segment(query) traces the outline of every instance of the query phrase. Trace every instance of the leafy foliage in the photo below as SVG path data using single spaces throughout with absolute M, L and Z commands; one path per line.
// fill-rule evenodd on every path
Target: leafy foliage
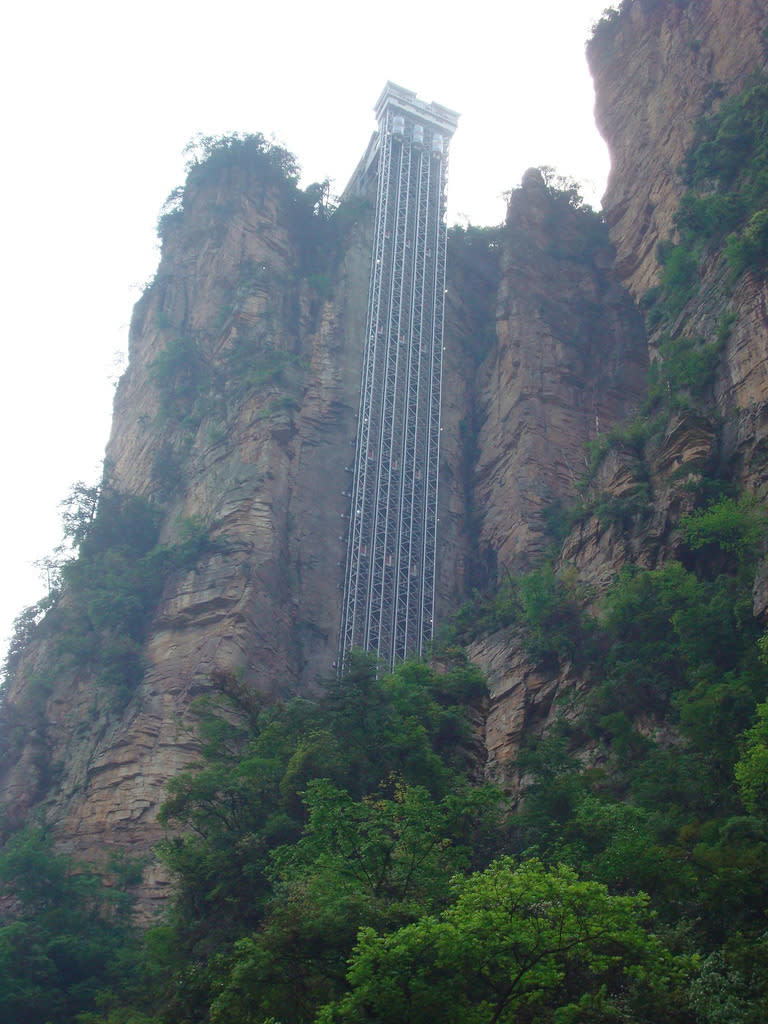
M 142 951 L 126 942 L 119 981 L 106 961 L 98 961 L 78 1008 L 87 1024 L 137 1024 L 372 1021 L 668 1021 L 691 1024 L 707 1017 L 756 1023 L 765 1012 L 768 989 L 762 909 L 768 889 L 768 818 L 764 784 L 768 682 L 751 613 L 751 583 L 764 529 L 763 515 L 755 503 L 726 497 L 682 520 L 683 561 L 621 574 L 592 619 L 581 610 L 584 598 L 567 573 L 559 576 L 549 566 L 507 585 L 497 616 L 510 615 L 543 666 L 573 658 L 598 684 L 543 740 L 524 749 L 519 766 L 528 782 L 522 809 L 505 821 L 498 792 L 473 782 L 471 718 L 483 699 L 483 680 L 459 655 L 435 668 L 412 662 L 385 676 L 369 656 L 354 652 L 341 678 L 327 682 L 323 698 L 265 705 L 236 678 L 218 678 L 219 697 L 200 706 L 203 749 L 200 764 L 173 780 L 162 818 L 173 830 L 160 851 L 176 882 L 177 900 L 167 921 L 146 933 Z M 72 519 L 86 548 L 113 530 L 85 513 Z M 152 536 L 138 515 L 134 543 L 150 545 Z M 67 1024 L 69 1008 L 45 1010 Z M 594 756 L 573 756 L 575 745 Z
M 735 316 L 726 307 L 731 282 L 746 271 L 762 277 L 768 256 L 768 78 L 757 74 L 742 92 L 723 101 L 716 113 L 699 121 L 693 143 L 680 171 L 687 187 L 676 214 L 677 239 L 659 244 L 660 283 L 643 297 L 648 327 L 662 330 L 658 345 L 660 360 L 652 367 L 647 408 L 700 408 L 711 393 L 720 356 Z M 712 338 L 682 336 L 680 319 L 698 292 L 704 268 L 720 280 L 718 302 L 722 304 L 720 323 Z
M 725 498 L 684 519 L 681 528 L 686 544 L 684 563 L 672 561 L 658 569 L 625 569 L 603 600 L 588 672 L 600 685 L 544 739 L 523 752 L 520 766 L 531 783 L 515 823 L 520 850 L 538 849 L 549 863 L 563 862 L 619 892 L 645 890 L 677 946 L 707 956 L 708 970 L 691 988 L 692 1005 L 710 1007 L 715 1020 L 729 1003 L 725 979 L 732 976 L 739 992 L 751 992 L 752 1004 L 740 997 L 733 1002 L 745 1020 L 757 1020 L 764 1010 L 768 973 L 765 959 L 744 956 L 744 950 L 761 941 L 765 923 L 760 910 L 768 892 L 768 822 L 764 789 L 766 734 L 764 716 L 768 676 L 758 645 L 760 628 L 752 616 L 752 582 L 765 528 L 764 513 L 753 501 Z M 586 762 L 571 753 L 591 738 L 594 754 Z M 739 740 L 746 730 L 746 744 L 739 758 Z
M 691 549 L 697 551 L 705 548 L 710 554 L 718 549 L 727 554 L 734 556 L 749 569 L 753 569 L 757 552 L 766 527 L 766 513 L 752 498 L 735 499 L 725 498 L 683 519 L 681 525 Z
M 526 650 L 537 661 L 550 668 L 567 659 L 582 664 L 593 630 L 591 619 L 582 611 L 586 596 L 569 573 L 556 574 L 549 563 L 518 578 L 508 578 L 491 597 L 476 596 L 474 601 L 464 606 L 457 615 L 449 638 L 465 644 L 478 635 L 511 625 L 518 625 L 523 633 Z
M 658 255 L 662 267 L 661 284 L 664 301 L 664 312 L 669 319 L 674 320 L 680 313 L 695 293 L 698 286 L 699 274 L 699 261 L 695 252 L 686 244 L 672 245 L 661 244 Z
M 151 618 L 168 578 L 173 572 L 193 568 L 204 552 L 216 547 L 203 524 L 193 519 L 179 524 L 180 541 L 174 545 L 159 544 L 159 510 L 144 499 L 134 495 L 122 494 L 109 487 L 87 487 L 80 482 L 63 505 L 64 532 L 74 547 L 74 556 L 57 564 L 60 583 L 48 598 L 21 614 L 5 670 L 13 672 L 34 636 L 50 637 L 54 664 L 48 665 L 51 673 L 67 667 L 90 673 L 96 681 L 108 687 L 114 702 L 119 705 L 129 699 L 144 672 L 142 648 Z M 6 714 L 0 718 L 0 730 L 6 725 Z
M 349 970 L 350 994 L 319 1013 L 318 1024 L 370 1020 L 388 1024 L 434 1021 L 480 1024 L 526 1020 L 566 1022 L 570 1021 L 653 1021 L 662 1007 L 669 1013 L 670 975 L 684 973 L 684 965 L 675 965 L 659 940 L 648 931 L 647 897 L 611 896 L 600 883 L 580 881 L 572 870 L 564 866 L 548 869 L 536 859 L 518 864 L 506 857 L 468 879 L 458 877 L 453 881 L 454 903 L 438 917 L 428 916 L 388 935 L 378 935 L 372 928 L 361 930 Z
M 671 325 L 698 290 L 700 269 L 704 259 L 721 248 L 734 277 L 748 270 L 762 275 L 768 252 L 768 80 L 758 74 L 742 92 L 723 101 L 717 113 L 702 119 L 698 125 L 695 140 L 680 170 L 687 187 L 681 200 L 676 219 L 679 236 L 678 243 L 665 242 L 659 248 L 659 260 L 662 267 L 660 287 L 647 295 L 645 300 L 652 326 L 665 322 Z
M 150 366 L 150 379 L 161 395 L 161 407 L 166 417 L 182 421 L 191 416 L 196 420 L 201 417 L 195 406 L 211 384 L 211 369 L 197 341 L 189 336 L 172 338 Z
M 223 172 L 245 172 L 252 178 L 265 184 L 282 188 L 292 194 L 297 191 L 299 169 L 294 157 L 281 146 L 271 143 L 260 133 L 230 133 L 219 136 L 197 136 L 185 146 L 187 177 L 186 185 L 173 189 L 164 203 L 157 225 L 158 236 L 165 241 L 174 229 L 182 223 L 190 191 L 216 180 Z
M 744 753 L 735 766 L 735 775 L 741 798 L 748 811 L 768 819 L 768 702 L 762 702 L 757 709 L 757 721 L 745 734 L 746 745 Z
M 699 121 L 693 144 L 679 171 L 687 187 L 676 213 L 677 238 L 659 243 L 657 254 L 660 270 L 659 284 L 650 289 L 641 300 L 649 329 L 658 331 L 656 347 L 659 358 L 651 364 L 644 414 L 634 422 L 645 428 L 647 441 L 674 411 L 693 410 L 700 415 L 711 405 L 718 366 L 737 314 L 727 307 L 732 281 L 746 270 L 762 276 L 768 255 L 768 79 L 757 74 L 742 92 L 723 101 L 716 113 Z M 715 284 L 706 298 L 718 316 L 716 326 L 705 336 L 684 333 L 686 309 L 698 294 L 704 271 Z M 605 451 L 622 443 L 614 432 L 600 440 L 590 469 L 594 469 Z M 620 13 L 607 11 L 595 38 L 617 24 Z M 623 509 L 604 508 L 602 518 L 622 519 Z
M 315 1007 L 343 991 L 346 963 L 359 926 L 396 927 L 447 901 L 447 879 L 456 871 L 485 865 L 498 849 L 501 833 L 497 792 L 470 786 L 466 776 L 469 737 L 464 701 L 479 699 L 483 686 L 477 671 L 459 659 L 438 673 L 422 664 L 403 664 L 393 675 L 380 677 L 372 658 L 353 652 L 345 675 L 329 684 L 321 702 L 296 701 L 265 707 L 232 678 L 219 679 L 223 702 L 202 708 L 205 755 L 200 767 L 173 780 L 162 820 L 186 826 L 186 831 L 164 842 L 161 855 L 176 876 L 179 895 L 175 910 L 174 941 L 185 960 L 164 1011 L 168 1019 L 185 1019 L 201 1001 L 210 1007 L 212 1021 L 236 1021 L 274 1016 L 285 1022 L 311 1019 Z
M 736 276 L 749 270 L 763 277 L 768 259 L 768 209 L 761 209 L 751 216 L 745 228 L 740 232 L 731 234 L 726 241 L 725 256 Z
M 266 140 L 261 133 L 229 133 L 219 136 L 198 135 L 186 145 L 188 180 L 195 185 L 218 175 L 220 168 L 235 167 L 256 168 L 265 181 L 274 184 L 297 185 L 299 170 L 295 157 L 282 147 Z
M 585 212 L 595 213 L 584 201 L 579 184 L 574 178 L 559 174 L 552 166 L 544 165 L 537 168 L 543 179 L 548 196 L 558 205 Z
M 716 114 L 702 120 L 698 127 L 696 140 L 685 162 L 683 172 L 689 189 L 682 201 L 678 221 L 682 235 L 691 242 L 713 246 L 728 235 L 727 258 L 736 274 L 750 268 L 762 272 L 767 252 L 766 219 L 768 215 L 768 83 L 763 76 L 756 76 L 744 91 L 725 100 Z
M 158 544 L 159 517 L 157 510 L 144 499 L 105 488 L 100 491 L 96 511 L 86 526 L 79 522 L 73 537 L 79 538 L 77 557 L 62 566 L 62 578 L 67 597 L 53 609 L 46 627 L 55 632 L 55 648 L 60 658 L 80 669 L 92 672 L 98 681 L 110 687 L 118 703 L 127 700 L 143 674 L 142 647 L 150 620 L 170 572 L 193 567 L 209 544 L 208 533 L 200 524 L 191 522 L 182 529 L 182 540 L 175 546 Z
M 18 833 L 0 856 L 0 1007 L 9 1019 L 60 1024 L 328 1024 L 345 1021 L 644 1022 L 757 1024 L 768 1016 L 768 951 L 764 913 L 768 892 L 768 638 L 752 615 L 752 587 L 766 524 L 758 505 L 719 493 L 713 481 L 712 502 L 679 522 L 678 561 L 625 568 L 601 600 L 582 590 L 569 570 L 546 565 L 462 609 L 452 639 L 464 640 L 500 626 L 513 626 L 544 673 L 575 665 L 591 685 L 539 741 L 528 740 L 520 756 L 523 804 L 505 817 L 500 792 L 478 784 L 474 744 L 485 698 L 481 676 L 455 653 L 437 665 L 405 664 L 390 676 L 359 652 L 320 697 L 265 705 L 234 678 L 219 677 L 220 699 L 201 707 L 201 761 L 174 779 L 161 817 L 170 831 L 160 850 L 178 894 L 169 915 L 135 946 L 121 900 L 110 900 L 92 873 L 55 855 L 39 833 Z M 611 444 L 635 461 L 637 485 L 617 502 L 598 497 L 591 508 L 602 521 L 623 529 L 642 515 L 648 494 L 643 452 L 668 411 L 705 402 L 733 314 L 723 313 L 712 338 L 685 336 L 676 324 L 698 287 L 702 263 L 723 247 L 732 272 L 757 271 L 766 254 L 765 84 L 758 80 L 704 123 L 684 171 L 689 188 L 680 210 L 678 243 L 661 248 L 662 285 L 647 301 L 649 318 L 662 329 L 647 413 L 592 446 L 592 470 Z M 63 595 L 21 617 L 11 659 L 19 660 L 30 637 L 55 624 L 59 656 L 128 697 L 139 678 L 146 628 L 168 573 L 193 566 L 208 542 L 199 523 L 172 549 L 159 543 L 156 507 L 129 496 L 82 486 L 66 509 L 66 528 L 78 557 L 62 567 Z M 151 371 L 167 417 L 189 432 L 230 398 L 233 374 L 243 387 L 290 388 L 302 367 L 263 336 L 234 332 L 215 366 L 204 338 L 177 330 Z M 204 140 L 191 168 L 188 190 L 171 198 L 164 230 L 183 223 L 190 194 L 226 169 L 253 168 L 287 197 L 308 257 L 305 283 L 321 299 L 328 290 L 335 232 L 327 185 L 298 192 L 292 158 L 259 137 Z M 469 228 L 450 243 L 471 265 L 480 251 L 476 302 L 487 313 L 496 267 L 495 237 Z M 157 475 L 171 486 L 181 471 L 179 446 L 170 445 L 158 455 Z M 243 294 L 272 288 L 272 270 L 244 267 Z M 2 744 L 35 725 L 2 709 Z M 235 314 L 241 294 L 233 292 L 222 306 L 222 324 Z M 560 204 L 579 211 L 567 182 Z M 597 34 L 612 32 L 620 14 L 613 12 Z M 489 339 L 481 337 L 474 356 L 481 360 Z M 30 681 L 44 697 L 45 678 Z M 274 409 L 292 397 L 276 393 Z
M 722 338 L 708 343 L 701 338 L 675 337 L 664 335 L 659 342 L 661 361 L 653 365 L 650 372 L 650 381 L 647 404 L 651 406 L 656 402 L 661 402 L 674 409 L 700 407 L 702 399 L 709 397 L 723 347 Z
M 120 891 L 105 889 L 98 877 L 82 865 L 54 852 L 48 835 L 31 826 L 12 836 L 0 854 L 0 1014 L 3 1020 L 37 1024 L 72 1024 L 76 1014 L 95 1008 L 98 991 L 118 979 L 126 985 L 129 953 L 135 938 L 127 914 L 129 905 Z

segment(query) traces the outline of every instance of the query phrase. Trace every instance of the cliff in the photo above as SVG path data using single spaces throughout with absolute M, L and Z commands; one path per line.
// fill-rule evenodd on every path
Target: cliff
M 192 172 L 182 195 L 164 218 L 162 256 L 157 275 L 138 304 L 131 325 L 129 366 L 116 391 L 112 434 L 107 447 L 104 489 L 143 498 L 159 518 L 159 544 L 172 547 L 190 528 L 205 533 L 207 550 L 183 571 L 167 571 L 142 640 L 142 678 L 127 700 L 81 664 L 71 669 L 48 639 L 26 654 L 6 698 L 29 718 L 28 677 L 43 670 L 51 680 L 34 714 L 41 762 L 57 766 L 55 787 L 45 784 L 27 745 L 3 782 L 11 821 L 19 821 L 42 795 L 46 814 L 65 849 L 87 857 L 114 848 L 148 852 L 162 831 L 153 823 L 167 783 L 198 751 L 192 703 L 215 688 L 214 678 L 236 674 L 244 685 L 272 697 L 315 685 L 318 674 L 329 672 L 336 655 L 346 473 L 354 432 L 367 292 L 368 220 L 364 207 L 344 225 L 343 245 L 330 235 L 323 212 L 314 212 L 291 178 L 269 164 L 276 151 L 259 144 L 215 153 Z M 313 259 L 316 245 L 330 248 L 326 260 Z
M 539 172 L 529 170 L 520 189 L 512 195 L 501 241 L 501 270 L 496 309 L 496 341 L 480 370 L 478 381 L 479 426 L 473 488 L 476 505 L 482 510 L 478 544 L 496 564 L 496 574 L 519 573 L 540 562 L 549 544 L 547 513 L 555 503 L 573 498 L 584 469 L 584 445 L 636 411 L 642 397 L 648 356 L 642 319 L 612 270 L 612 250 L 602 222 L 590 210 L 580 209 L 547 185 Z
M 675 215 L 684 187 L 678 171 L 694 137 L 697 121 L 722 99 L 743 87 L 748 76 L 765 65 L 765 8 L 761 0 L 720 3 L 715 0 L 685 3 L 638 0 L 607 13 L 597 27 L 586 51 L 596 88 L 595 120 L 611 152 L 611 172 L 602 207 L 616 248 L 617 271 L 637 300 L 657 279 L 656 245 L 675 232 Z
M 196 703 L 232 681 L 266 698 L 315 693 L 336 657 L 348 482 L 359 390 L 371 230 L 369 206 L 350 200 L 331 216 L 320 192 L 300 192 L 288 156 L 258 139 L 250 143 L 219 143 L 191 171 L 187 184 L 161 220 L 163 248 L 158 274 L 133 313 L 128 369 L 118 388 L 102 493 L 134 497 L 156 533 L 131 558 L 158 570 L 136 626 L 124 635 L 100 613 L 93 589 L 84 611 L 66 585 L 57 605 L 18 642 L 3 705 L 5 746 L 0 783 L 9 827 L 35 812 L 51 825 L 62 849 L 99 860 L 113 848 L 146 855 L 163 832 L 156 819 L 170 779 L 199 755 Z M 597 86 L 597 119 L 613 154 L 604 221 L 535 170 L 527 174 L 500 229 L 455 231 L 450 242 L 445 344 L 438 584 L 438 622 L 446 623 L 469 597 L 489 595 L 508 579 L 551 560 L 554 572 L 593 609 L 624 564 L 656 569 L 681 553 L 680 517 L 695 509 L 709 477 L 727 478 L 762 501 L 766 480 L 768 297 L 762 276 L 748 272 L 731 285 L 717 249 L 703 253 L 690 294 L 670 313 L 658 245 L 679 242 L 678 209 L 688 187 L 677 170 L 697 137 L 697 123 L 763 68 L 763 2 L 683 3 L 635 0 L 601 22 L 587 51 Z M 551 726 L 562 698 L 586 692 L 595 682 L 576 655 L 535 658 L 517 622 L 474 632 L 468 651 L 489 676 L 490 702 L 484 729 L 488 772 L 514 787 L 519 746 Z M 670 405 L 674 343 L 692 337 L 689 362 L 712 355 L 712 380 Z M 102 651 L 118 637 L 139 668 L 116 684 Z M 63 622 L 87 619 L 91 646 L 85 654 L 57 641 Z M 140 893 L 147 902 L 164 898 L 166 879 L 150 865 Z M 101 559 L 99 594 L 116 586 L 91 535 L 92 557 Z M 765 584 L 756 586 L 756 614 L 768 604 Z M 650 408 L 654 429 L 637 424 Z M 659 385 L 649 400 L 649 368 Z
M 596 88 L 596 121 L 610 148 L 613 163 L 602 210 L 616 254 L 612 266 L 617 279 L 646 311 L 646 354 L 653 368 L 651 376 L 629 372 L 626 352 L 621 356 L 640 415 L 628 416 L 619 431 L 597 426 L 590 436 L 599 439 L 584 462 L 570 526 L 562 522 L 555 566 L 561 577 L 577 581 L 583 601 L 599 611 L 599 598 L 625 565 L 653 570 L 678 557 L 690 557 L 679 524 L 699 506 L 707 487 L 733 488 L 761 504 L 765 501 L 766 345 L 768 334 L 764 313 L 767 296 L 764 275 L 757 271 L 735 278 L 723 253 L 723 229 L 693 238 L 679 212 L 685 196 L 694 203 L 729 186 L 712 175 L 698 184 L 685 162 L 697 143 L 706 146 L 716 127 L 728 152 L 739 152 L 733 122 L 720 129 L 717 119 L 725 101 L 742 93 L 766 67 L 765 3 L 694 4 L 637 0 L 605 13 L 586 49 Z M 577 704 L 597 682 L 591 670 L 566 656 L 547 669 L 530 656 L 519 627 L 511 626 L 473 643 L 471 656 L 488 674 L 492 696 L 486 736 L 490 769 L 515 787 L 521 780 L 514 767 L 520 748 L 545 733 L 576 693 Z M 760 617 L 767 608 L 763 569 L 757 569 L 753 613 Z M 675 256 L 689 260 L 684 292 L 676 278 Z M 558 357 L 556 376 L 561 394 L 568 366 Z M 694 382 L 695 370 L 708 360 L 708 371 Z M 549 401 L 543 422 L 550 424 L 552 407 Z M 594 371 L 586 370 L 580 381 L 594 380 Z M 753 152 L 746 147 L 742 158 L 747 166 Z M 516 495 L 512 516 L 522 506 Z M 673 254 L 665 267 L 664 252 Z

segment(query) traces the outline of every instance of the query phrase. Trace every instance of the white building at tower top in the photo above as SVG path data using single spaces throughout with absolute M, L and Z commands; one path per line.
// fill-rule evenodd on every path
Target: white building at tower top
M 448 139 L 452 136 L 457 127 L 459 115 L 455 111 L 434 102 L 428 103 L 418 98 L 416 93 L 388 81 L 374 107 L 377 122 L 381 126 L 388 111 L 395 116 L 402 116 L 410 121 L 425 125 L 441 133 Z
M 389 130 L 405 134 L 406 128 L 413 141 L 428 144 L 434 157 L 446 156 L 448 143 L 458 125 L 459 114 L 440 104 L 419 99 L 415 92 L 388 81 L 374 107 L 378 128 L 372 135 L 367 148 L 342 194 L 342 198 L 365 193 L 375 176 L 382 132 Z M 423 134 L 424 128 L 428 133 L 425 141 Z M 420 126 L 422 134 L 417 131 Z

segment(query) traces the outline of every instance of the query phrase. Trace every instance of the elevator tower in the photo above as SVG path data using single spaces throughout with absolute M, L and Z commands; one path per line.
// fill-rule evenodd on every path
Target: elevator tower
M 424 654 L 433 634 L 446 245 L 445 196 L 448 145 L 459 116 L 443 106 L 418 100 L 415 93 L 388 82 L 375 107 L 378 129 L 347 191 L 375 191 L 375 221 L 355 459 L 353 471 L 340 643 L 341 660 L 353 646 L 376 652 L 390 666 L 409 656 Z

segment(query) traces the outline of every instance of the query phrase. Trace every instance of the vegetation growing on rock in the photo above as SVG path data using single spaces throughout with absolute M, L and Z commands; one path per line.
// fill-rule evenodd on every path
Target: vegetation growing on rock
M 215 673 L 209 697 L 198 705 L 200 757 L 171 782 L 161 817 L 169 832 L 158 851 L 176 893 L 164 919 L 140 934 L 131 927 L 126 889 L 137 882 L 141 864 L 105 862 L 102 875 L 54 851 L 43 817 L 10 835 L 0 855 L 0 1011 L 31 1024 L 331 1024 L 335 1022 L 638 1022 L 758 1024 L 768 1017 L 768 947 L 764 915 L 768 885 L 768 634 L 754 595 L 764 561 L 765 514 L 758 495 L 740 492 L 724 454 L 726 425 L 714 413 L 713 383 L 735 314 L 726 301 L 734 273 L 760 274 L 765 255 L 765 83 L 758 79 L 703 123 L 684 172 L 689 186 L 678 217 L 679 240 L 661 247 L 661 287 L 645 303 L 657 355 L 645 407 L 636 418 L 601 435 L 586 454 L 580 506 L 549 505 L 547 561 L 462 608 L 434 665 L 408 663 L 385 676 L 367 656 L 353 654 L 344 674 L 299 699 L 262 701 L 237 673 Z M 199 521 L 186 522 L 175 545 L 161 544 L 160 515 L 185 477 L 186 437 L 222 419 L 244 389 L 286 402 L 304 370 L 298 353 L 236 323 L 248 298 L 274 285 L 274 269 L 245 264 L 208 335 L 162 320 L 163 344 L 150 369 L 161 418 L 174 440 L 156 448 L 154 501 L 108 489 L 81 488 L 65 519 L 78 556 L 61 568 L 61 590 L 20 619 L 8 669 L 17 669 L 32 649 L 45 652 L 47 671 L 93 679 L 119 708 L 135 698 L 148 629 L 163 587 L 175 573 L 191 570 L 215 542 Z M 560 693 L 554 721 L 540 737 L 526 736 L 516 765 L 516 797 L 482 782 L 481 730 L 488 700 L 482 678 L 456 646 L 505 629 L 523 655 L 544 677 L 579 679 Z M 308 257 L 301 281 L 318 303 L 327 290 L 330 263 L 315 260 L 329 221 L 324 187 L 299 193 L 293 159 L 259 137 L 207 140 L 186 186 L 194 192 L 247 165 L 287 197 Z M 479 370 L 493 346 L 491 325 L 500 240 L 507 229 L 454 231 L 450 245 L 479 285 L 467 304 L 481 329 L 468 345 L 468 362 Z M 605 225 L 545 179 L 552 261 L 602 249 Z M 14 757 L 27 734 L 44 750 L 49 679 L 36 661 L 21 704 L 1 707 L 3 757 Z M 585 584 L 572 539 L 591 516 L 598 538 L 621 537 L 624 567 L 600 587 Z M 674 425 L 695 419 L 705 422 L 712 449 L 694 467 L 667 456 Z M 693 329 L 697 284 L 719 264 L 718 288 L 704 330 Z M 166 245 L 180 238 L 192 193 L 179 192 L 162 225 Z M 630 482 L 619 492 L 599 491 L 599 471 L 611 453 L 620 457 Z M 651 516 L 664 520 L 653 546 L 641 543 Z M 558 209 L 584 228 L 562 240 Z M 597 35 L 606 43 L 619 15 L 609 13 Z M 37 765 L 46 794 L 58 767 Z M 572 344 L 590 353 L 593 335 L 586 329 Z M 465 419 L 469 452 L 479 416 Z M 209 343 L 235 324 L 219 352 Z

